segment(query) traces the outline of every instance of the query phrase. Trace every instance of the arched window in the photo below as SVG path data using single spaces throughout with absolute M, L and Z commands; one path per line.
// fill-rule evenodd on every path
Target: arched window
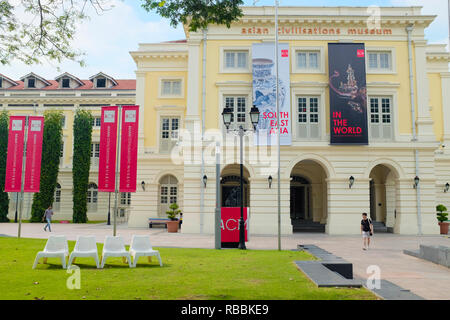
M 170 175 L 166 175 L 161 178 L 159 182 L 160 186 L 159 187 L 159 215 L 164 217 L 166 216 L 166 212 L 169 208 L 170 204 L 177 203 L 178 199 L 178 180 L 174 176 Z
M 87 197 L 88 211 L 97 211 L 98 193 L 98 188 L 96 184 L 94 183 L 90 183 L 88 187 Z
M 54 198 L 53 209 L 55 211 L 60 211 L 61 197 L 61 185 L 58 183 L 56 186 Z

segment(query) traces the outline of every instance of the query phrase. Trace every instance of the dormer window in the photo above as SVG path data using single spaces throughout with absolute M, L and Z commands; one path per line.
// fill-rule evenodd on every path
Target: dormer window
M 68 78 L 63 78 L 62 81 L 62 88 L 70 88 L 70 79 Z
M 96 81 L 96 87 L 99 88 L 106 88 L 106 79 L 104 78 L 97 78 Z
M 33 78 L 28 78 L 28 88 L 35 88 L 35 79 Z

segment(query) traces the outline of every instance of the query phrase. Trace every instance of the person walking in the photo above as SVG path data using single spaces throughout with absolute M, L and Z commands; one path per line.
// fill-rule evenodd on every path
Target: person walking
M 361 228 L 361 232 L 363 239 L 363 250 L 368 250 L 369 248 L 370 242 L 370 238 L 373 234 L 373 226 L 372 221 L 368 218 L 367 213 L 362 213 Z
M 47 210 L 45 212 L 42 220 L 44 223 L 44 218 L 47 222 L 47 223 L 44 228 L 44 231 L 47 231 L 47 226 L 49 230 L 51 233 L 51 221 L 53 214 L 52 206 L 49 206 Z

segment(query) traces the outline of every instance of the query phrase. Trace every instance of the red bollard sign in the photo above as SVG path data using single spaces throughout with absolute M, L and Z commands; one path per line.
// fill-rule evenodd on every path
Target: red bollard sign
M 239 221 L 241 217 L 241 209 L 238 207 L 222 207 L 221 210 L 221 243 L 239 243 Z M 245 232 L 245 242 L 249 241 L 248 240 L 248 216 L 249 208 L 245 207 L 243 212 L 244 216 Z

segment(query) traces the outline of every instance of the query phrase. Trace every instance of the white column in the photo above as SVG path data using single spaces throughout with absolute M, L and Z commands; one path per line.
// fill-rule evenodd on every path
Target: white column
M 446 146 L 443 151 L 447 154 L 450 154 L 450 89 L 449 91 L 450 85 L 450 72 L 441 73 L 441 79 L 442 99 L 443 117 L 444 139 L 444 145 Z
M 415 53 L 415 67 L 417 102 L 417 118 L 416 122 L 418 130 L 418 137 L 419 141 L 437 141 L 433 130 L 433 121 L 430 112 L 429 89 L 429 84 L 426 67 L 426 49 L 427 41 L 423 40 L 418 41 L 414 41 Z
M 142 71 L 136 71 L 136 105 L 140 105 L 139 112 L 139 122 L 138 145 L 138 151 L 142 156 L 145 152 L 144 141 L 144 137 L 145 103 L 145 79 L 146 73 Z
M 193 126 L 193 122 L 200 121 L 199 111 L 200 103 L 200 81 L 201 73 L 200 64 L 201 58 L 200 45 L 201 41 L 197 40 L 188 40 L 188 77 L 187 100 L 187 109 L 185 122 L 186 124 L 186 128 Z

